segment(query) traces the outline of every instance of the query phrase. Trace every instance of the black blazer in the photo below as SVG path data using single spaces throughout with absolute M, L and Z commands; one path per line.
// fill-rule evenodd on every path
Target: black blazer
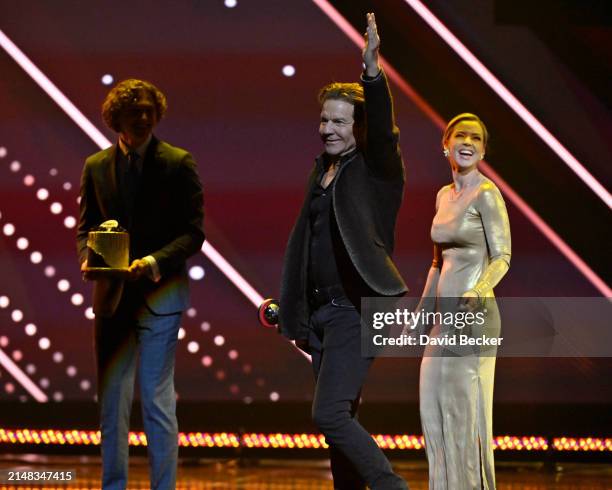
M 86 159 L 82 175 L 80 198 L 80 217 L 77 232 L 77 247 L 81 264 L 87 257 L 87 235 L 89 230 L 110 219 L 116 219 L 130 233 L 130 261 L 150 255 L 156 259 L 162 278 L 157 284 L 147 278 L 142 278 L 130 287 L 140 295 L 148 307 L 156 314 L 168 314 L 183 311 L 189 304 L 188 278 L 186 270 L 186 259 L 197 252 L 204 241 L 203 220 L 203 194 L 195 163 L 189 152 L 153 138 L 148 147 L 144 158 L 138 193 L 135 200 L 132 216 L 128 215 L 117 184 L 116 161 L 117 144 Z M 96 315 L 111 316 L 115 311 L 123 293 L 123 281 L 104 279 L 95 282 L 93 307 Z
M 344 157 L 333 184 L 333 196 L 332 237 L 336 236 L 334 247 L 342 284 L 350 299 L 358 304 L 361 296 L 399 296 L 406 292 L 407 288 L 391 257 L 394 247 L 394 234 L 397 215 L 402 202 L 405 177 L 404 168 L 399 146 L 399 131 L 395 124 L 391 97 L 385 73 L 381 72 L 375 79 L 361 78 L 364 89 L 367 130 L 365 151 L 356 151 Z M 308 257 L 310 237 L 309 211 L 312 188 L 321 178 L 325 170 L 322 156 L 318 156 L 308 182 L 305 201 L 290 236 L 285 254 L 280 295 L 280 332 L 291 339 L 303 339 L 308 337 L 310 311 L 308 303 Z

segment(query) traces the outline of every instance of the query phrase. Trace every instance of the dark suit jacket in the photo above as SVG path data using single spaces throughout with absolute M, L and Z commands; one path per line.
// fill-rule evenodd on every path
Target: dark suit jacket
M 183 311 L 189 304 L 188 278 L 186 270 L 186 259 L 197 252 L 204 241 L 203 222 L 203 195 L 194 160 L 188 152 L 153 138 L 148 147 L 144 158 L 138 194 L 135 198 L 133 215 L 129 217 L 117 183 L 116 160 L 117 144 L 86 159 L 81 182 L 80 218 L 77 233 L 77 246 L 81 264 L 87 257 L 87 235 L 89 230 L 110 219 L 116 219 L 130 233 L 130 261 L 150 255 L 156 259 L 162 279 L 156 283 L 145 277 L 129 287 L 155 314 L 169 314 Z M 110 316 L 115 312 L 124 290 L 123 281 L 103 279 L 95 282 L 93 307 L 95 315 Z
M 405 293 L 407 288 L 391 258 L 394 246 L 394 232 L 397 215 L 402 202 L 404 185 L 404 167 L 399 147 L 399 131 L 394 122 L 392 102 L 386 76 L 382 72 L 377 78 L 368 80 L 362 77 L 365 99 L 367 139 L 365 151 L 356 151 L 344 157 L 333 184 L 333 225 L 332 234 L 338 267 L 343 286 L 352 302 L 359 301 L 359 296 L 397 296 Z M 306 192 L 306 198 L 289 239 L 284 260 L 281 288 L 280 307 L 280 331 L 290 339 L 304 339 L 308 337 L 310 311 L 308 303 L 308 257 L 310 237 L 309 209 L 312 189 L 320 180 L 325 170 L 323 156 L 319 156 L 310 176 Z

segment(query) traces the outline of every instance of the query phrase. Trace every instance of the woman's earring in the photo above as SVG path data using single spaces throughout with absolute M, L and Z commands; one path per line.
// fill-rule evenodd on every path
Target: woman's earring
M 481 160 L 484 160 L 485 154 L 484 152 L 481 156 Z
M 448 148 L 444 148 L 443 153 L 445 157 L 448 157 L 449 156 L 449 152 Z

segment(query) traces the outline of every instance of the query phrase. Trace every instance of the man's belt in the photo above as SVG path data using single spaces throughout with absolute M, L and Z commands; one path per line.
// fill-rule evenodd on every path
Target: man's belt
M 324 305 L 330 303 L 334 299 L 345 297 L 345 292 L 343 288 L 340 284 L 324 287 L 314 287 L 310 289 L 309 294 L 309 298 L 310 302 L 313 307 L 317 308 Z

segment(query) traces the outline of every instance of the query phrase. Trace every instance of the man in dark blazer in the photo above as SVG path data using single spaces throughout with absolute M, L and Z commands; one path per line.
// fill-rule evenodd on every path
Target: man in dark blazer
M 178 446 L 178 428 L 175 412 L 174 369 L 176 343 L 182 311 L 188 306 L 189 294 L 186 260 L 200 249 L 204 239 L 203 224 L 203 195 L 194 160 L 187 151 L 172 146 L 154 137 L 151 132 L 166 110 L 166 97 L 153 85 L 145 81 L 130 79 L 120 83 L 111 90 L 103 103 L 102 112 L 106 124 L 118 134 L 118 143 L 87 158 L 83 169 L 80 198 L 80 217 L 77 236 L 77 246 L 84 277 L 94 279 L 87 269 L 87 232 L 108 220 L 116 220 L 130 235 L 130 266 L 126 278 L 95 277 L 94 291 L 95 334 L 103 466 L 102 489 L 126 489 L 128 474 L 128 431 L 135 373 L 138 364 L 143 419 L 148 446 L 151 485 L 153 489 L 175 489 Z
M 396 220 L 403 196 L 404 168 L 398 143 L 400 131 L 395 127 L 391 97 L 386 78 L 378 63 L 379 38 L 373 14 L 369 14 L 364 55 L 365 71 L 359 84 L 334 83 L 323 88 L 320 94 L 321 109 L 320 134 L 326 151 L 317 159 L 309 180 L 305 201 L 287 245 L 282 277 L 280 307 L 280 331 L 312 356 L 316 384 L 312 410 L 313 419 L 330 445 L 331 466 L 336 489 L 374 488 L 408 488 L 403 479 L 394 473 L 387 459 L 368 433 L 355 418 L 362 386 L 373 359 L 361 356 L 361 321 L 359 312 L 362 297 L 402 295 L 408 290 L 391 258 Z

